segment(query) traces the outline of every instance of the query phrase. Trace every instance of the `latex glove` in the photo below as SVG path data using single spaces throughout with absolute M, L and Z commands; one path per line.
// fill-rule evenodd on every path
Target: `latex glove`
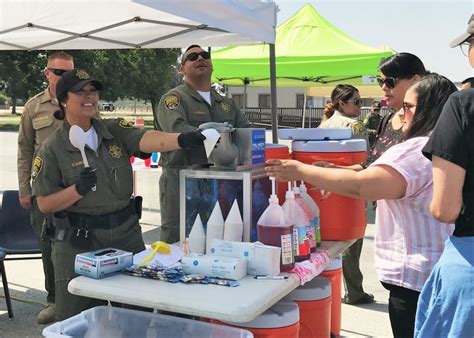
M 82 169 L 80 173 L 79 181 L 77 182 L 75 186 L 78 193 L 83 196 L 92 191 L 93 187 L 95 187 L 97 182 L 96 169 L 94 169 L 90 167 L 85 167 L 87 168 Z
M 207 138 L 201 133 L 202 132 L 198 129 L 190 132 L 181 133 L 178 137 L 178 145 L 183 149 L 189 149 L 196 148 L 204 145 L 203 141 Z

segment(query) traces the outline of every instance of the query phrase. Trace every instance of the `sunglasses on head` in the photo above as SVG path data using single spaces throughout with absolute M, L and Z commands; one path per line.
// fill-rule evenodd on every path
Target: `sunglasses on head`
M 392 89 L 395 87 L 398 81 L 398 79 L 393 77 L 387 77 L 383 79 L 381 77 L 377 77 L 377 81 L 380 87 L 383 87 L 384 83 L 385 84 L 387 88 Z
M 356 105 L 358 105 L 358 106 L 362 104 L 362 100 L 360 99 L 350 99 L 346 101 L 348 102 L 352 102 Z
M 46 68 L 50 71 L 57 76 L 63 76 L 61 75 L 68 71 L 68 70 L 59 69 L 51 68 Z
M 184 63 L 187 61 L 196 61 L 199 57 L 200 55 L 203 59 L 207 60 L 211 57 L 209 52 L 207 51 L 204 51 L 200 52 L 193 52 L 187 55 L 183 63 Z

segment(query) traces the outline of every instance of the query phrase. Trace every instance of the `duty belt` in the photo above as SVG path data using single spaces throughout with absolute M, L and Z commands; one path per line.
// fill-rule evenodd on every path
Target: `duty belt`
M 131 203 L 128 206 L 118 211 L 102 215 L 93 215 L 81 214 L 72 212 L 68 212 L 68 216 L 71 226 L 81 228 L 85 226 L 88 228 L 94 228 L 107 229 L 116 227 L 128 220 L 133 213 L 133 207 Z

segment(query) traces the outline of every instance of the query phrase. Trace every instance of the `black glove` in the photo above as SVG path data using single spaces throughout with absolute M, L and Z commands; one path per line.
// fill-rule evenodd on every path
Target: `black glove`
M 185 149 L 189 149 L 196 148 L 200 146 L 203 146 L 203 142 L 206 138 L 201 132 L 201 130 L 197 129 L 197 130 L 189 132 L 181 133 L 178 137 L 178 144 L 181 148 Z
M 87 168 L 82 169 L 80 173 L 79 181 L 76 183 L 75 187 L 78 193 L 83 196 L 90 192 L 97 182 L 96 170 L 90 167 L 85 167 Z

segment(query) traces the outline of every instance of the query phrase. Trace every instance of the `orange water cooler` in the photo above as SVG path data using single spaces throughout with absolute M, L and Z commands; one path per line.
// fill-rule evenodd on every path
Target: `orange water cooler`
M 292 159 L 292 156 L 289 150 L 289 147 L 284 145 L 278 144 L 265 144 L 265 160 L 272 159 Z M 279 204 L 282 205 L 285 200 L 285 195 L 288 185 L 286 182 L 277 182 L 277 195 L 279 200 Z
M 211 323 L 226 325 L 244 329 L 252 332 L 255 338 L 298 338 L 299 336 L 300 322 L 299 324 L 300 316 L 297 303 L 283 300 L 274 305 L 254 320 L 246 323 L 241 323 L 223 322 L 212 319 Z
M 332 301 L 331 292 L 331 284 L 329 280 L 323 277 L 317 277 L 312 280 L 292 291 L 285 299 L 294 301 L 298 304 L 300 313 L 300 329 L 299 338 L 326 338 L 330 337 L 331 331 L 331 305 Z
M 331 293 L 332 297 L 331 308 L 331 332 L 332 336 L 339 337 L 341 328 L 341 313 L 342 279 L 342 257 L 338 256 L 332 260 L 330 264 L 319 276 L 324 277 L 330 281 L 331 285 Z
M 357 239 L 364 236 L 366 225 L 365 201 L 361 199 L 356 199 L 343 196 L 333 193 L 326 199 L 321 200 L 321 196 L 320 191 L 314 190 L 312 186 L 308 184 L 308 193 L 318 205 L 320 209 L 320 228 L 322 240 L 339 240 L 337 241 Z M 349 139 L 345 140 L 309 141 L 292 141 L 292 154 L 294 159 L 304 163 L 311 164 L 317 161 L 326 161 L 338 165 L 347 166 L 364 162 L 367 158 L 366 141 L 361 139 Z

